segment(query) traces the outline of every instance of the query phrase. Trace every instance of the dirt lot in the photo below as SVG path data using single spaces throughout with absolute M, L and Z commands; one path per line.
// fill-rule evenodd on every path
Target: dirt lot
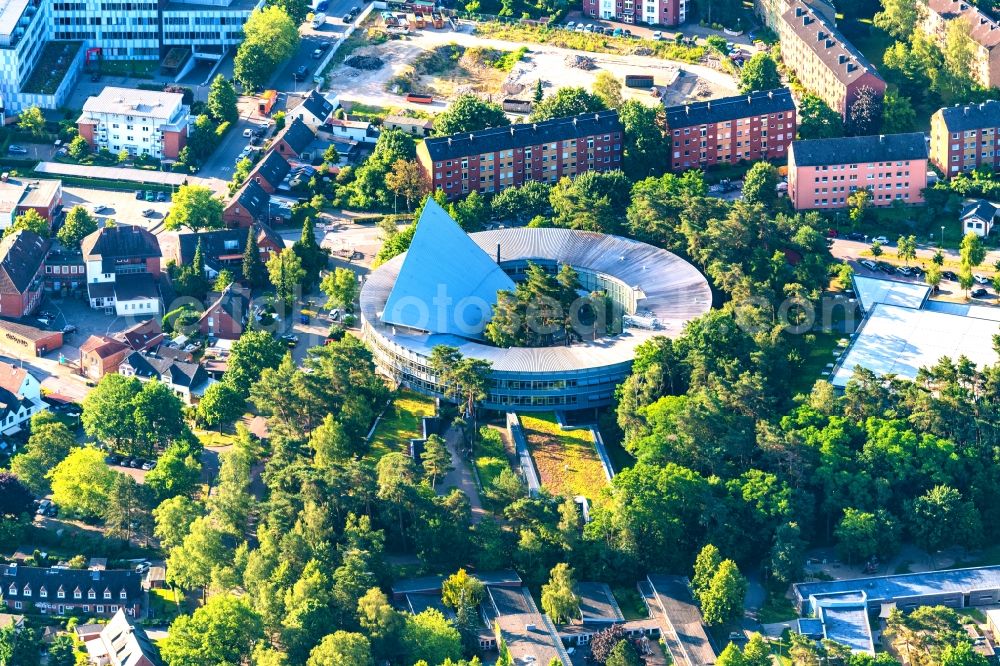
M 562 86 L 581 86 L 589 88 L 600 71 L 609 71 L 621 80 L 627 74 L 652 74 L 657 87 L 666 89 L 666 103 L 675 104 L 692 99 L 709 99 L 736 93 L 735 81 L 727 74 L 704 66 L 679 63 L 653 57 L 588 53 L 538 44 L 523 44 L 479 37 L 465 32 L 423 30 L 400 39 L 357 49 L 351 54 L 381 57 L 385 64 L 377 70 L 359 70 L 342 63 L 330 72 L 331 90 L 345 99 L 368 105 L 399 108 L 409 106 L 400 95 L 387 90 L 387 84 L 396 77 L 405 76 L 419 56 L 438 47 L 456 44 L 468 48 L 483 47 L 513 52 L 524 45 L 529 51 L 505 77 L 495 69 L 488 72 L 477 71 L 463 75 L 461 70 L 470 71 L 460 59 L 451 70 L 431 76 L 421 76 L 416 84 L 447 98 L 471 89 L 483 94 L 516 95 L 520 91 L 523 97 L 528 98 L 537 80 L 541 79 L 547 95 Z M 594 60 L 594 68 L 588 70 L 567 66 L 567 56 L 582 55 Z M 440 111 L 447 105 L 443 100 L 435 100 L 434 105 L 411 105 L 415 109 Z M 626 90 L 625 95 L 653 102 L 649 91 Z

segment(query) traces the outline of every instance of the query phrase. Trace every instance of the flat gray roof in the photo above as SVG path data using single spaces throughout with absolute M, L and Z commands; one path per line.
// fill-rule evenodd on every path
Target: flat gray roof
M 874 645 L 866 606 L 863 600 L 859 602 L 846 602 L 844 606 L 836 603 L 829 605 L 821 605 L 818 614 L 823 624 L 823 635 L 828 639 L 849 647 L 853 650 L 870 654 L 875 654 Z
M 687 579 L 680 576 L 650 574 L 647 578 L 663 611 L 669 628 L 673 630 L 682 653 L 674 656 L 675 661 L 692 666 L 702 666 L 715 664 L 717 655 L 706 632 L 699 609 L 695 605 L 688 587 Z
M 877 303 L 881 303 L 918 309 L 922 306 L 930 292 L 930 286 L 925 284 L 861 276 L 855 275 L 853 279 L 855 291 L 861 304 L 862 309 L 867 312 Z
M 1000 589 L 1000 566 L 983 567 L 936 571 L 864 578 L 797 583 L 792 586 L 799 601 L 807 599 L 811 596 L 863 591 L 869 602 L 887 602 L 915 597 L 934 595 L 951 592 L 966 594 L 979 590 Z
M 611 589 L 607 584 L 598 582 L 581 582 L 576 584 L 574 590 L 580 599 L 581 618 L 583 623 L 599 621 L 610 622 L 624 622 L 624 616 L 613 595 Z
M 880 375 L 893 374 L 902 379 L 915 379 L 919 368 L 934 366 L 943 356 L 956 360 L 963 355 L 980 367 L 997 363 L 997 355 L 993 348 L 993 335 L 1000 331 L 997 320 L 948 313 L 929 308 L 921 309 L 876 303 L 869 312 L 858 332 L 855 339 L 831 377 L 831 383 L 840 389 L 847 385 L 857 365 Z
M 179 186 L 187 182 L 188 177 L 183 174 L 151 170 L 116 167 L 86 166 L 42 161 L 35 168 L 36 172 L 56 175 L 106 179 L 141 183 Z

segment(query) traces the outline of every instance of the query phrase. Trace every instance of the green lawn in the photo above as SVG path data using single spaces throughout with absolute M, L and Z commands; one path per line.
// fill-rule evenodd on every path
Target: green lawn
M 149 599 L 154 618 L 160 623 L 169 623 L 180 614 L 190 613 L 194 611 L 197 605 L 196 601 L 178 589 L 162 588 L 160 589 L 151 589 L 149 593 Z
M 602 411 L 598 419 L 598 426 L 613 468 L 616 474 L 634 465 L 636 460 L 630 453 L 623 448 L 623 434 L 617 423 L 617 417 L 615 411 L 611 409 Z
M 434 415 L 434 402 L 431 398 L 407 389 L 402 389 L 395 395 L 392 405 L 387 408 L 373 434 L 370 446 L 369 456 L 378 459 L 390 452 L 404 452 L 410 439 L 421 437 L 421 418 Z
M 820 374 L 827 369 L 827 364 L 835 362 L 836 358 L 833 353 L 839 339 L 846 336 L 837 332 L 814 331 L 809 334 L 815 336 L 815 343 L 810 346 L 799 371 L 790 380 L 792 387 L 792 395 L 799 393 L 808 393 L 818 379 L 830 379 Z
M 128 76 L 136 78 L 151 78 L 158 66 L 158 61 L 132 60 L 105 60 L 101 62 L 101 73 L 108 75 Z
M 598 499 L 600 490 L 607 482 L 589 430 L 561 431 L 553 413 L 544 413 L 520 417 L 531 455 L 539 472 L 542 484 L 556 494 L 567 496 L 583 495 L 593 502 Z
M 475 452 L 474 463 L 481 482 L 484 488 L 489 488 L 494 480 L 505 468 L 509 467 L 509 460 L 499 430 L 485 426 L 480 429 L 481 435 L 474 448 Z

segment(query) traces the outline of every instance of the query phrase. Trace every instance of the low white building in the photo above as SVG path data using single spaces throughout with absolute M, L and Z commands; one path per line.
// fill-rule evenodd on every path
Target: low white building
M 88 98 L 84 105 L 82 114 L 77 122 L 80 134 L 92 148 L 108 150 L 116 154 L 123 150 L 133 155 L 146 155 L 156 158 L 174 159 L 186 144 L 190 119 L 190 108 L 183 104 L 183 95 L 179 93 L 151 91 L 106 86 L 99 95 Z
M 7 434 L 14 434 L 21 430 L 22 426 L 35 414 L 48 408 L 41 398 L 41 387 L 39 381 L 24 369 L 7 363 L 0 362 L 0 433 Z
M 980 199 L 967 202 L 963 207 L 960 217 L 963 236 L 969 233 L 973 233 L 981 237 L 986 237 L 991 233 L 999 208 L 993 203 Z
M 339 105 L 339 100 L 335 97 L 331 100 L 324 97 L 318 91 L 313 90 L 303 99 L 302 103 L 286 112 L 286 123 L 290 124 L 292 120 L 299 118 L 314 132 L 318 129 L 328 120 Z

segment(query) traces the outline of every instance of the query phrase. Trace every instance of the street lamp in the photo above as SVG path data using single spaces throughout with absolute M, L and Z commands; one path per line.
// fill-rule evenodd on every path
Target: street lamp
M 943 250 L 943 239 L 945 227 L 943 224 L 941 227 L 941 241 L 940 245 Z

